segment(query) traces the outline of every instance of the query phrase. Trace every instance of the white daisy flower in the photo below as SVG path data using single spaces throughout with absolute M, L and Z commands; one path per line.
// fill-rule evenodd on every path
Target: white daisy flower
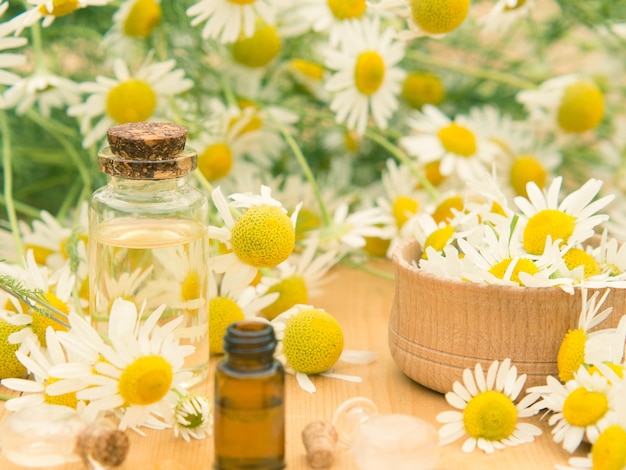
M 313 31 L 320 33 L 325 33 L 331 46 L 337 45 L 349 27 L 350 22 L 354 20 L 358 21 L 366 18 L 368 13 L 368 9 L 371 9 L 366 0 L 359 0 L 347 2 L 344 0 L 306 0 L 298 2 L 297 8 L 304 21 L 308 23 Z
M 502 151 L 499 147 L 476 131 L 471 119 L 462 115 L 457 115 L 453 120 L 449 118 L 436 107 L 431 105 L 424 105 L 421 111 L 415 111 L 409 119 L 409 124 L 411 128 L 410 134 L 401 138 L 399 142 L 409 155 L 415 156 L 422 164 L 440 160 L 439 171 L 445 177 L 456 174 L 463 180 L 483 178 L 490 170 L 496 158 Z
M 131 73 L 123 60 L 116 59 L 113 65 L 115 78 L 98 76 L 95 82 L 82 83 L 79 88 L 90 95 L 84 103 L 71 106 L 68 110 L 68 115 L 80 118 L 80 132 L 85 135 L 82 147 L 89 147 L 105 135 L 108 128 L 117 124 L 149 120 L 167 116 L 167 99 L 190 89 L 193 85 L 191 80 L 184 78 L 184 70 L 173 68 L 177 65 L 174 60 L 152 63 L 150 55 L 135 73 Z M 100 118 L 92 127 L 92 120 Z
M 89 420 L 110 410 L 116 410 L 121 419 L 119 425 L 121 430 L 143 426 L 156 416 L 162 417 L 169 425 L 173 424 L 174 415 L 171 404 L 176 402 L 178 394 L 184 392 L 181 384 L 192 376 L 191 372 L 183 371 L 184 359 L 194 351 L 193 346 L 180 344 L 175 337 L 175 331 L 183 318 L 178 317 L 160 326 L 158 323 L 165 308 L 165 304 L 153 311 L 145 321 L 141 321 L 142 312 L 138 312 L 134 303 L 117 298 L 112 305 L 107 338 L 111 345 L 104 344 L 100 349 L 101 359 L 94 365 L 76 363 L 62 367 L 65 377 L 73 377 L 88 372 L 85 380 L 90 385 L 76 392 L 77 399 L 89 402 L 83 413 Z
M 463 372 L 463 383 L 455 381 L 452 388 L 445 396 L 447 403 L 462 411 L 443 411 L 436 416 L 437 421 L 444 424 L 439 430 L 440 444 L 445 445 L 455 441 L 460 438 L 467 437 L 462 446 L 463 452 L 471 452 L 477 447 L 487 453 L 492 453 L 497 449 L 532 442 L 541 432 L 539 428 L 532 424 L 519 422 L 518 418 L 525 418 L 537 413 L 531 406 L 538 397 L 529 393 L 515 404 L 526 380 L 526 375 L 517 376 L 517 367 L 511 365 L 509 358 L 501 362 L 495 361 L 491 363 L 485 376 L 481 365 L 477 364 L 474 371 L 466 368 Z
M 536 4 L 536 0 L 498 0 L 492 7 L 488 13 L 484 16 L 479 18 L 478 22 L 489 32 L 503 32 L 511 28 L 514 24 L 523 19 L 529 17 Z
M 541 254 L 546 244 L 546 239 L 549 235 L 553 241 L 561 241 L 563 248 L 572 247 L 589 239 L 594 233 L 594 227 L 602 223 L 608 219 L 608 215 L 596 213 L 610 203 L 614 196 L 610 195 L 594 200 L 602 185 L 602 181 L 590 178 L 583 186 L 569 194 L 559 204 L 562 177 L 556 177 L 547 190 L 542 191 L 532 182 L 527 184 L 528 199 L 520 196 L 513 199 L 525 217 L 521 222 L 523 226 L 523 244 L 526 251 L 532 254 Z
M 162 18 L 162 13 L 161 0 L 124 0 L 116 11 L 113 16 L 113 23 L 111 27 L 104 36 L 102 44 L 105 47 L 128 54 L 137 50 L 140 41 L 151 36 L 154 30 L 159 24 Z
M 208 399 L 204 396 L 192 394 L 179 397 L 174 410 L 174 432 L 175 436 L 181 435 L 185 441 L 189 442 L 191 438 L 200 440 L 211 434 L 213 421 L 212 408 Z
M 35 6 L 16 16 L 11 22 L 16 34 L 20 34 L 23 29 L 29 27 L 42 20 L 42 26 L 47 27 L 51 25 L 57 17 L 61 17 L 70 14 L 79 9 L 91 6 L 103 6 L 108 4 L 112 0 L 27 0 L 28 3 Z
M 538 89 L 520 91 L 517 95 L 517 101 L 524 105 L 528 112 L 530 120 L 535 122 L 545 130 L 554 130 L 560 137 L 563 133 L 578 134 L 593 130 L 600 124 L 604 117 L 605 110 L 604 97 L 602 92 L 592 79 L 578 74 L 570 74 L 552 78 L 540 85 Z
M 295 248 L 295 226 L 300 206 L 297 206 L 290 218 L 280 202 L 271 197 L 271 188 L 262 185 L 260 195 L 237 193 L 229 197 L 237 202 L 229 204 L 218 186 L 212 193 L 212 198 L 224 226 L 209 226 L 208 236 L 225 244 L 231 252 L 213 257 L 211 263 L 212 268 L 219 273 L 235 270 L 252 271 L 255 275 L 259 268 L 273 267 L 286 260 Z M 236 211 L 235 206 L 245 210 L 238 213 L 236 219 L 231 211 Z
M 581 366 L 575 374 L 573 379 L 564 384 L 551 376 L 547 376 L 547 385 L 528 389 L 533 393 L 541 394 L 542 398 L 535 406 L 536 410 L 545 409 L 553 413 L 548 421 L 552 429 L 553 438 L 556 443 L 561 443 L 564 449 L 573 454 L 585 437 L 592 445 L 605 428 L 620 398 L 610 380 L 604 375 L 597 372 L 592 373 L 588 372 L 585 366 Z
M 336 113 L 336 123 L 346 123 L 348 128 L 364 133 L 368 125 L 368 116 L 372 116 L 376 126 L 385 129 L 390 118 L 398 106 L 398 99 L 405 73 L 397 65 L 404 56 L 404 44 L 393 39 L 393 31 L 390 27 L 382 30 L 379 18 L 353 21 L 347 26 L 338 49 L 328 49 L 325 54 L 325 65 L 336 72 L 325 82 L 325 88 L 333 95 L 329 108 Z
M 195 26 L 205 22 L 201 35 L 205 39 L 215 39 L 225 44 L 234 42 L 242 36 L 247 37 L 252 36 L 255 30 L 258 17 L 268 24 L 274 24 L 276 16 L 279 10 L 288 4 L 285 0 L 254 0 L 243 2 L 232 2 L 228 0 L 201 0 L 187 9 L 187 15 L 193 17 L 190 25 Z
M 26 38 L 11 36 L 14 30 L 9 22 L 0 23 L 0 85 L 12 85 L 20 80 L 20 76 L 7 70 L 13 68 L 23 66 L 26 62 L 26 55 L 12 52 L 3 52 L 5 51 L 18 48 L 24 46 L 28 42 Z M 0 3 L 0 17 L 5 13 L 9 6 L 8 0 Z M 3 99 L 0 94 L 0 108 L 3 108 Z

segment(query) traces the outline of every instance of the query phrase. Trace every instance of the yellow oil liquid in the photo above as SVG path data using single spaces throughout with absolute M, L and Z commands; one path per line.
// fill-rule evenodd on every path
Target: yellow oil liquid
M 184 368 L 193 373 L 193 378 L 184 384 L 190 386 L 206 378 L 208 371 L 208 255 L 206 233 L 202 225 L 195 221 L 163 218 L 159 219 L 117 219 L 100 224 L 91 231 L 89 241 L 90 316 L 94 327 L 103 334 L 107 334 L 110 308 L 116 298 L 134 301 L 139 311 L 145 303 L 143 318 L 147 318 L 159 305 L 166 304 L 166 309 L 161 318 L 162 324 L 181 315 L 184 319 L 175 332 L 182 344 L 192 344 L 195 348 L 194 354 L 187 356 Z

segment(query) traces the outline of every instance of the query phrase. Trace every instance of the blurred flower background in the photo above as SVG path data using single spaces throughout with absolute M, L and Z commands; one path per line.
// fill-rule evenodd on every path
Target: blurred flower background
M 399 242 L 414 238 L 434 250 L 427 261 L 436 273 L 454 276 L 464 274 L 447 247 L 461 239 L 470 243 L 479 220 L 491 220 L 489 214 L 518 217 L 492 222 L 500 233 L 517 233 L 513 222 L 546 209 L 561 210 L 574 220 L 572 233 L 542 238 L 534 259 L 540 267 L 526 277 L 538 286 L 569 284 L 553 281 L 560 256 L 558 239 L 578 243 L 603 230 L 620 241 L 626 238 L 626 54 L 626 3 L 607 0 L 274 0 L 13 0 L 0 2 L 0 118 L 2 173 L 0 252 L 4 285 L 17 278 L 28 288 L 50 293 L 66 313 L 88 311 L 84 252 L 87 241 L 86 200 L 106 179 L 97 167 L 97 151 L 106 145 L 106 129 L 116 124 L 141 121 L 172 121 L 189 129 L 188 144 L 199 152 L 194 182 L 213 199 L 211 244 L 224 262 L 236 225 L 228 207 L 244 213 L 256 206 L 277 208 L 278 216 L 288 215 L 295 234 L 288 256 L 234 277 L 233 264 L 222 263 L 211 296 L 213 335 L 219 335 L 230 321 L 257 315 L 272 321 L 296 305 L 310 305 L 335 263 L 361 264 L 371 257 L 388 258 Z M 598 271 L 581 272 L 589 263 L 583 254 L 558 272 L 562 278 L 596 276 L 610 263 L 623 275 L 626 256 L 604 246 Z M 472 259 L 483 271 L 474 273 L 474 280 L 522 283 L 509 265 L 493 270 L 492 258 L 476 251 Z M 4 317 L 11 317 L 3 339 L 24 329 L 37 333 L 22 305 L 6 303 Z M 10 344 L 26 355 L 45 339 L 45 325 L 36 340 L 12 337 Z M 529 199 L 518 214 L 507 209 L 521 199 Z M 500 257 L 514 257 L 510 245 Z M 560 203 L 571 192 L 577 200 Z

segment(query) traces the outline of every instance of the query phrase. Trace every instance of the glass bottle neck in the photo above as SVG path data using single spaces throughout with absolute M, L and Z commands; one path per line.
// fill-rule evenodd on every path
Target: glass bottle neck
M 107 175 L 107 186 L 111 189 L 118 192 L 139 193 L 171 191 L 179 191 L 184 190 L 189 187 L 189 179 L 187 175 L 176 178 L 154 180 L 130 179 Z

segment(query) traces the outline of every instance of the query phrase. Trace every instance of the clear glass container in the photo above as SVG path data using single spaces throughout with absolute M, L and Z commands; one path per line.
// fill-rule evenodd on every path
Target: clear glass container
M 99 151 L 98 160 L 100 169 L 107 174 L 107 185 L 95 191 L 92 196 L 89 213 L 89 274 L 90 296 L 89 313 L 93 325 L 103 334 L 107 333 L 110 308 L 116 298 L 134 301 L 139 311 L 145 303 L 144 316 L 148 315 L 161 304 L 167 304 L 161 321 L 168 321 L 181 315 L 184 319 L 175 333 L 181 342 L 195 346 L 195 353 L 186 358 L 185 369 L 193 372 L 193 377 L 186 385 L 191 386 L 203 380 L 208 375 L 208 198 L 190 183 L 189 178 L 197 163 L 197 154 L 193 149 L 185 147 L 186 131 L 183 127 L 167 123 L 132 123 L 111 128 L 107 135 L 110 146 Z
M 246 320 L 229 325 L 224 340 L 225 358 L 217 365 L 215 384 L 214 434 L 215 466 L 217 470 L 255 469 L 260 470 L 284 469 L 285 435 L 284 388 L 284 368 L 273 356 L 276 344 L 273 328 L 269 323 L 252 320 Z

